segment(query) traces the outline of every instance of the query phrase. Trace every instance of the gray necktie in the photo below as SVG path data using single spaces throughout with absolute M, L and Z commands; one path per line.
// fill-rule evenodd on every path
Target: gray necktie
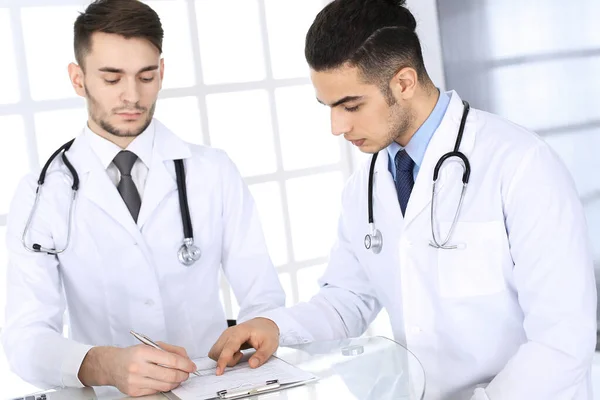
M 137 155 L 129 151 L 125 150 L 119 152 L 113 161 L 120 172 L 121 178 L 117 186 L 119 192 L 131 214 L 135 222 L 137 222 L 138 215 L 140 210 L 141 200 L 139 193 L 133 181 L 131 174 L 132 167 L 137 159 Z

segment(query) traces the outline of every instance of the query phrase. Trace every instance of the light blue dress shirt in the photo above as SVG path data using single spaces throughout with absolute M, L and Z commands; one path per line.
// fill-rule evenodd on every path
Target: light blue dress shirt
M 450 101 L 448 94 L 440 90 L 440 94 L 437 102 L 432 112 L 426 120 L 415 133 L 405 148 L 406 151 L 415 164 L 413 171 L 414 180 L 416 181 L 417 176 L 430 140 L 442 121 Z M 404 148 L 396 142 L 392 142 L 387 148 L 389 156 L 389 160 L 388 167 L 395 181 L 396 179 L 396 170 L 394 162 L 395 157 L 398 151 L 400 151 Z

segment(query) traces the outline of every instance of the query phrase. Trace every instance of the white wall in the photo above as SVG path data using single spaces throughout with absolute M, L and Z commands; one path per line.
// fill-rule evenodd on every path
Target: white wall
M 436 0 L 408 0 L 407 5 L 415 17 L 417 24 L 417 33 L 421 42 L 423 55 L 426 68 L 430 77 L 437 87 L 443 90 L 445 89 L 445 81 L 443 59 L 439 29 L 438 10 Z

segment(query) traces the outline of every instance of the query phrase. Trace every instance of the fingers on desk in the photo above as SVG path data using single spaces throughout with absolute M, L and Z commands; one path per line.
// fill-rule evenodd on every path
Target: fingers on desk
M 259 345 L 255 347 L 256 351 L 251 357 L 249 361 L 249 365 L 253 368 L 257 368 L 267 362 L 277 349 L 279 342 L 268 339 L 265 340 L 261 341 Z

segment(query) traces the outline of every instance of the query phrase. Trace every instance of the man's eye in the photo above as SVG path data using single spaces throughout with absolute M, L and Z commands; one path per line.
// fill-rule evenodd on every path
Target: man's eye
M 112 80 L 104 79 L 105 83 L 110 84 L 115 84 L 119 82 L 119 79 Z
M 354 112 L 358 110 L 360 106 L 361 105 L 356 105 L 358 106 L 348 107 L 344 107 L 345 110 L 349 112 Z

